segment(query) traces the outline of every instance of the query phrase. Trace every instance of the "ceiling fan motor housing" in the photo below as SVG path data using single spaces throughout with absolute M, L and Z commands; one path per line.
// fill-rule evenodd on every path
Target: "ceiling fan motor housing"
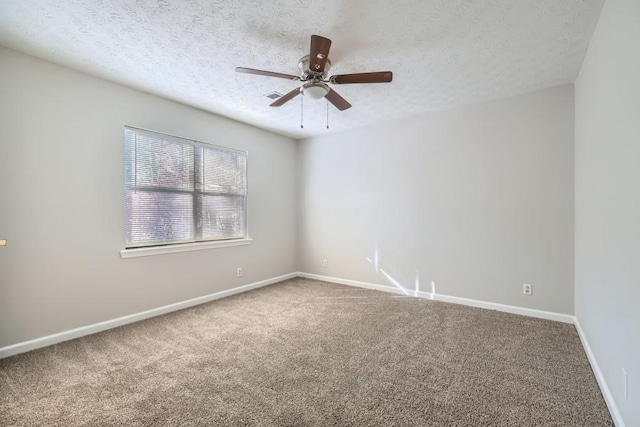
M 329 71 L 331 67 L 331 63 L 330 59 L 326 58 L 326 64 L 322 72 L 314 72 L 310 67 L 309 55 L 304 55 L 300 60 L 298 64 L 299 69 L 301 74 L 301 78 L 303 81 L 314 80 L 326 80 Z

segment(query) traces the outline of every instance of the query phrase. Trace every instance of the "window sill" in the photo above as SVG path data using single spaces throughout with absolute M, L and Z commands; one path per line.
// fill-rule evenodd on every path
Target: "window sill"
M 252 238 L 247 238 L 243 239 L 239 239 L 219 241 L 203 242 L 180 244 L 164 246 L 123 249 L 119 252 L 123 259 L 146 256 L 201 250 L 234 246 L 247 245 L 252 242 Z

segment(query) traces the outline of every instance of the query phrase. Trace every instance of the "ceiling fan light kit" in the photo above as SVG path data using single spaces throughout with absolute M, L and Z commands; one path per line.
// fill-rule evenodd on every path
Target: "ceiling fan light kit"
M 306 97 L 313 99 L 325 98 L 338 109 L 342 111 L 350 108 L 351 104 L 330 87 L 327 83 L 334 84 L 388 83 L 392 81 L 393 75 L 391 71 L 345 74 L 328 77 L 328 73 L 331 67 L 331 62 L 328 57 L 331 44 L 331 40 L 321 36 L 311 35 L 310 54 L 301 58 L 298 64 L 300 76 L 242 67 L 237 67 L 236 72 L 281 78 L 296 81 L 305 82 L 302 86 L 294 89 L 269 105 L 275 107 L 281 106 L 301 93 Z
M 327 95 L 330 90 L 327 84 L 319 81 L 314 81 L 304 84 L 300 89 L 305 97 L 306 96 L 312 99 L 319 99 L 323 98 Z

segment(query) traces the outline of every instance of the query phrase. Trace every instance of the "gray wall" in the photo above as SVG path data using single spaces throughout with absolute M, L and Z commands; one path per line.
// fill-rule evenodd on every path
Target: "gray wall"
M 0 47 L 0 239 L 8 238 L 9 246 L 0 248 L 0 347 L 177 302 L 296 271 L 295 188 L 296 141 L 74 71 Z M 122 260 L 119 253 L 124 241 L 123 125 L 131 125 L 249 151 L 250 233 L 254 240 L 251 245 Z M 243 278 L 236 277 L 236 267 L 244 268 Z
M 611 392 L 627 426 L 640 426 L 640 3 L 636 0 L 608 0 L 605 4 L 581 71 L 575 84 L 576 114 L 576 174 L 575 178 L 576 210 L 575 239 L 576 315 L 594 353 Z M 623 367 L 629 378 L 628 399 L 624 397 Z
M 393 281 L 414 291 L 417 278 L 421 290 L 429 292 L 431 280 L 435 282 L 437 293 L 569 314 L 573 314 L 573 269 L 574 99 L 573 86 L 569 85 L 508 99 L 424 115 L 362 130 L 302 140 L 299 150 L 300 193 L 299 268 L 304 272 L 392 286 Z M 533 296 L 522 295 L 522 283 L 533 283 Z M 328 260 L 328 268 L 321 266 L 324 259 Z

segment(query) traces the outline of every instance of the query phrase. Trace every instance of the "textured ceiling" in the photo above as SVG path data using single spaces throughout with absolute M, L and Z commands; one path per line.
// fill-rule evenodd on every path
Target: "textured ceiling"
M 298 138 L 366 126 L 372 123 L 514 95 L 573 82 L 579 70 L 604 0 L 271 0 L 1 0 L 0 5 L 0 44 L 20 51 L 286 135 Z M 330 74 L 393 70 L 394 82 L 386 84 L 333 86 L 354 107 L 343 112 L 329 106 L 330 131 L 326 130 L 327 102 L 304 99 L 304 129 L 300 129 L 300 96 L 279 108 L 268 107 L 272 101 L 263 95 L 274 90 L 286 94 L 300 83 L 287 80 L 235 73 L 233 68 L 240 66 L 297 74 L 297 61 L 308 52 L 311 33 L 333 39 L 330 57 L 333 64 Z

